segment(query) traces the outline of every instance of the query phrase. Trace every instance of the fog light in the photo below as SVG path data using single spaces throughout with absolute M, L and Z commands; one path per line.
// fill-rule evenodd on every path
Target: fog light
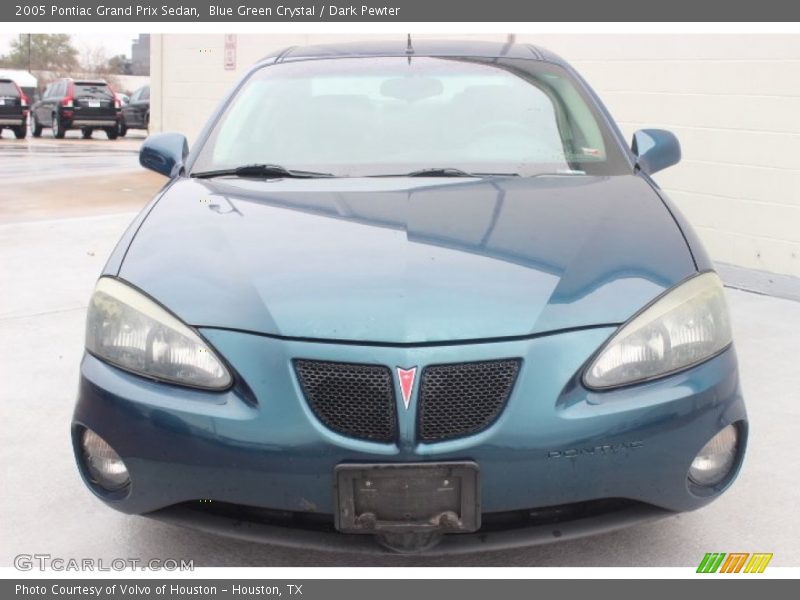
M 723 481 L 731 471 L 736 459 L 738 440 L 738 431 L 734 425 L 729 425 L 718 433 L 702 448 L 693 461 L 689 471 L 689 479 L 697 485 L 709 487 L 716 485 Z
M 85 463 L 92 480 L 101 487 L 109 491 L 117 490 L 129 484 L 129 476 L 127 468 L 121 458 L 108 443 L 93 431 L 87 429 L 83 432 L 81 440 Z

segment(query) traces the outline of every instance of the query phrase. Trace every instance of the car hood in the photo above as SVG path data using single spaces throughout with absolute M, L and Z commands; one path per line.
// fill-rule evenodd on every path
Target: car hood
M 147 292 L 192 326 L 236 329 L 295 338 L 411 344 L 515 337 L 589 326 L 621 323 L 664 290 L 696 271 L 693 260 L 680 230 L 654 190 L 640 176 L 564 176 L 486 179 L 378 178 L 257 180 L 230 178 L 207 180 L 180 178 L 168 186 L 135 235 L 118 275 Z

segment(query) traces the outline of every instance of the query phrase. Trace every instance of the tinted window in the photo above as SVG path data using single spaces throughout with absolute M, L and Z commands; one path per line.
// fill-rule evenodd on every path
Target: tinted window
M 74 94 L 75 98 L 87 98 L 103 100 L 110 100 L 114 98 L 109 88 L 106 84 L 84 83 L 76 82 L 74 86 Z
M 199 155 L 192 171 L 211 170 L 255 163 L 274 163 L 290 168 L 330 172 L 340 176 L 399 174 L 423 168 L 453 167 L 473 172 L 515 173 L 618 174 L 631 169 L 590 99 L 562 68 L 539 61 L 502 59 L 495 61 L 462 58 L 390 57 L 313 60 L 264 67 L 252 75 L 217 123 Z
M 141 90 L 140 100 L 149 100 L 150 90 L 149 86 L 145 86 Z
M 5 97 L 20 97 L 16 86 L 12 81 L 6 81 L 0 80 L 0 96 Z

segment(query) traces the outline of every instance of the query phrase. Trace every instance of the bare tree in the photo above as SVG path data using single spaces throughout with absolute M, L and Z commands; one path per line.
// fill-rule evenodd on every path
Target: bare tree
M 109 58 L 106 50 L 104 46 L 87 46 L 82 49 L 80 61 L 81 70 L 87 75 L 96 76 L 106 74 L 109 70 Z
M 119 90 L 119 81 L 112 69 L 112 65 L 110 61 L 105 46 L 87 46 L 82 49 L 80 61 L 82 76 L 89 78 L 103 79 L 113 86 L 117 90 Z

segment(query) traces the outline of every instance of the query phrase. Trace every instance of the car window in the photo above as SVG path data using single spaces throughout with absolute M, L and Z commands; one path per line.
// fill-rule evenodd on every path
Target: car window
M 138 100 L 141 93 L 141 89 L 142 88 L 138 89 L 131 95 L 129 99 L 129 103 L 131 103 Z
M 11 97 L 15 98 L 19 97 L 19 93 L 17 88 L 13 81 L 7 80 L 0 80 L 0 97 Z
M 103 100 L 113 99 L 112 93 L 109 87 L 105 84 L 94 83 L 76 82 L 74 86 L 74 96 L 77 98 L 87 98 Z
M 398 174 L 426 168 L 457 168 L 471 172 L 595 174 L 619 174 L 630 168 L 616 142 L 599 117 L 595 106 L 562 68 L 539 61 L 414 57 L 324 59 L 266 66 L 254 73 L 226 109 L 199 154 L 192 171 L 223 169 L 251 163 L 274 163 L 289 168 L 323 171 L 342 176 Z
M 148 86 L 141 88 L 141 93 L 140 100 L 149 100 L 150 93 L 150 89 L 149 86 Z

